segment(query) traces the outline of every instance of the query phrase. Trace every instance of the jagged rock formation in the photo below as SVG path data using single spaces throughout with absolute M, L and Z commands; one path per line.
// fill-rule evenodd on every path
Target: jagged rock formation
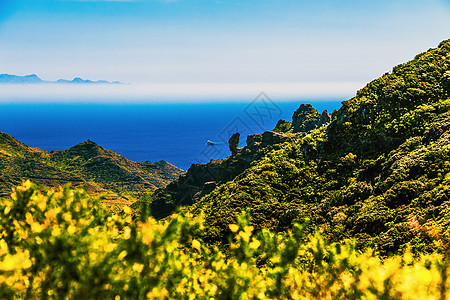
M 268 146 L 273 145 L 280 144 L 286 142 L 289 138 L 284 134 L 272 131 L 266 131 L 266 132 L 260 134 L 248 135 L 246 143 L 247 143 L 247 147 L 252 150 L 255 150 L 259 148 L 264 148 Z
M 216 187 L 233 179 L 250 167 L 253 162 L 259 160 L 269 151 L 280 148 L 282 144 L 288 141 L 293 142 L 298 140 L 305 136 L 307 132 L 313 129 L 318 128 L 330 122 L 331 116 L 325 111 L 321 114 L 309 104 L 302 104 L 296 112 L 294 113 L 292 123 L 284 120 L 279 120 L 274 130 L 258 134 L 248 135 L 246 142 L 247 146 L 242 149 L 237 149 L 239 142 L 239 133 L 233 134 L 229 141 L 229 145 L 232 156 L 227 159 L 212 161 L 204 165 L 200 164 L 193 164 L 188 171 L 170 184 L 166 188 L 157 190 L 151 199 L 142 199 L 143 202 L 151 202 L 150 207 L 153 215 L 157 218 L 163 218 L 174 212 L 177 207 L 191 205 L 199 200 L 204 196 L 210 193 Z M 285 134 L 291 131 L 291 137 Z M 141 205 L 137 203 L 135 207 Z
M 308 132 L 329 123 L 331 121 L 331 117 L 326 110 L 321 114 L 309 104 L 302 104 L 294 113 L 292 120 L 293 133 L 302 132 Z
M 165 188 L 155 191 L 151 204 L 151 213 L 157 218 L 162 218 L 167 216 L 174 212 L 177 207 L 192 204 L 209 190 L 214 185 L 229 178 L 226 173 L 232 171 L 233 167 L 237 167 L 226 164 L 223 160 L 213 160 L 206 164 L 193 164 L 186 173 L 182 174 L 175 180 L 168 184 Z M 140 204 L 136 203 L 135 207 Z
M 291 130 L 292 124 L 291 122 L 286 121 L 282 119 L 280 119 L 277 123 L 273 131 L 278 132 L 289 132 Z
M 230 138 L 228 142 L 230 151 L 231 151 L 232 155 L 235 155 L 237 152 L 238 147 L 239 143 L 240 133 L 234 133 Z
M 153 216 L 157 218 L 163 218 L 174 212 L 178 207 L 191 205 L 214 190 L 214 188 L 233 179 L 250 167 L 253 162 L 259 160 L 269 151 L 280 148 L 282 144 L 288 141 L 293 142 L 299 140 L 307 134 L 307 131 L 320 127 L 326 124 L 330 121 L 330 116 L 325 110 L 321 115 L 309 104 L 306 105 L 302 104 L 294 114 L 292 123 L 280 120 L 273 131 L 267 131 L 261 134 L 248 135 L 246 142 L 247 146 L 242 149 L 238 149 L 239 139 L 239 133 L 233 134 L 229 141 L 229 145 L 232 156 L 227 159 L 212 161 L 206 164 L 193 164 L 186 173 L 182 175 L 171 183 L 165 188 L 157 190 L 151 198 L 142 199 L 142 202 L 151 202 L 150 207 Z M 295 125 L 299 131 L 295 131 L 290 137 L 285 134 L 292 131 L 291 123 Z M 143 203 L 136 203 L 134 208 L 136 208 Z
M 142 199 L 142 202 L 150 202 L 150 208 L 153 216 L 157 218 L 163 218 L 174 212 L 177 208 L 182 206 L 191 205 L 214 190 L 218 186 L 233 179 L 247 169 L 255 161 L 263 157 L 266 152 L 271 150 L 280 148 L 281 144 L 289 140 L 287 136 L 283 134 L 271 131 L 267 131 L 262 134 L 251 135 L 247 137 L 247 146 L 241 149 L 237 149 L 235 154 L 224 160 L 213 160 L 206 164 L 193 164 L 185 174 L 183 174 L 164 188 L 156 190 L 150 199 Z M 136 203 L 133 207 L 137 208 L 143 203 Z
M 298 135 L 298 137 L 303 136 L 299 133 L 308 133 L 313 130 L 319 128 L 328 124 L 331 122 L 332 116 L 325 110 L 320 114 L 317 110 L 313 108 L 311 104 L 301 104 L 299 108 L 295 111 L 292 118 L 292 122 L 288 122 L 284 120 L 279 120 L 275 127 L 273 131 L 277 132 L 284 133 L 290 132 Z

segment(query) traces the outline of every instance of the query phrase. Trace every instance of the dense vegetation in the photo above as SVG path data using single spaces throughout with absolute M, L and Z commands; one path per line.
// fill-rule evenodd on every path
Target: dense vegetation
M 370 251 L 357 251 L 353 242 L 349 240 L 338 244 L 326 242 L 320 233 L 306 234 L 305 226 L 297 224 L 287 233 L 275 233 L 266 229 L 255 234 L 253 226 L 248 225 L 248 214 L 242 214 L 229 227 L 229 246 L 224 250 L 216 246 L 210 246 L 203 240 L 204 222 L 201 217 L 176 215 L 160 223 L 143 215 L 133 222 L 130 209 L 126 206 L 122 213 L 111 213 L 101 208 L 96 200 L 87 196 L 84 191 L 61 188 L 41 194 L 29 181 L 17 188 L 10 199 L 0 204 L 0 298 L 5 299 L 19 298 L 34 299 L 174 299 L 339 299 L 446 299 L 449 281 L 447 262 L 439 255 L 425 255 L 414 258 L 409 251 L 397 257 L 382 260 Z
M 179 175 L 183 171 L 164 161 L 153 163 L 148 162 L 138 163 L 131 161 L 112 151 L 103 148 L 91 141 L 81 143 L 67 150 L 47 152 L 43 150 L 29 147 L 5 133 L 0 132 L 0 197 L 9 196 L 11 189 L 26 179 L 30 179 L 34 182 L 44 186 L 58 186 L 69 183 L 75 186 L 83 186 L 92 194 L 99 194 L 110 193 L 107 199 L 109 204 L 128 204 L 142 196 L 147 192 L 164 186 Z
M 385 255 L 411 247 L 413 252 L 431 252 L 443 249 L 433 241 L 426 228 L 432 228 L 444 236 L 450 236 L 450 164 L 449 160 L 450 96 L 450 41 L 444 41 L 436 48 L 417 56 L 414 60 L 394 68 L 392 72 L 370 83 L 357 93 L 356 97 L 344 102 L 342 108 L 334 112 L 331 124 L 314 130 L 296 142 L 288 142 L 282 145 L 281 149 L 272 151 L 232 181 L 222 185 L 188 209 L 193 213 L 205 215 L 208 241 L 215 244 L 224 241 L 228 228 L 242 209 L 249 209 L 252 216 L 252 225 L 257 231 L 266 228 L 276 231 L 287 231 L 295 224 L 310 220 L 309 232 L 319 227 L 328 240 L 337 241 L 347 238 L 356 238 L 359 248 L 371 247 Z M 295 136 L 290 126 L 283 125 L 289 135 Z

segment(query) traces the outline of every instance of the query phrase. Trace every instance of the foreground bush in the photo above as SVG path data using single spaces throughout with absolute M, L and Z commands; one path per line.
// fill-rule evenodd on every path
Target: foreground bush
M 248 226 L 248 216 L 244 213 L 230 228 L 230 245 L 217 247 L 205 244 L 202 240 L 202 219 L 179 215 L 163 222 L 157 222 L 153 219 L 132 220 L 131 211 L 127 206 L 121 214 L 114 214 L 105 210 L 93 199 L 80 190 L 61 189 L 42 194 L 29 182 L 17 187 L 10 200 L 2 200 L 0 206 L 0 298 L 54 299 L 123 299 L 166 298 L 187 299 L 201 298 L 231 299 L 264 298 L 308 299 L 446 299 L 449 288 L 447 280 L 448 270 L 446 261 L 440 255 L 430 255 L 414 258 L 408 251 L 403 255 L 383 260 L 369 251 L 358 252 L 351 241 L 334 244 L 327 243 L 320 234 L 306 235 L 301 225 L 295 225 L 291 231 L 285 234 L 276 234 L 267 230 L 255 233 L 253 227 Z

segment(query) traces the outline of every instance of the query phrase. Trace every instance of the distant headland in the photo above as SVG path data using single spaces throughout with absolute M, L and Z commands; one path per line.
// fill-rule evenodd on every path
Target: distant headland
M 111 81 L 101 80 L 94 81 L 90 80 L 86 80 L 79 77 L 74 78 L 73 80 L 59 79 L 55 81 L 49 81 L 43 80 L 34 74 L 22 76 L 6 74 L 0 74 L 0 84 L 124 84 L 118 81 L 109 82 Z

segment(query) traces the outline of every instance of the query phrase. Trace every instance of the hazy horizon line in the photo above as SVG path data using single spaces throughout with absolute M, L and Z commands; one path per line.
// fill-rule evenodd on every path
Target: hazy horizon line
M 104 84 L 88 85 L 90 84 L 72 85 L 54 83 L 12 84 L 2 84 L 0 92 L 0 104 L 15 103 L 160 103 L 183 103 L 226 102 L 242 102 L 251 101 L 263 91 L 268 97 L 283 101 L 293 101 L 303 98 L 310 98 L 327 100 L 331 98 L 343 98 L 343 100 L 353 97 L 359 89 L 363 88 L 367 84 L 360 82 L 295 82 L 273 83 L 262 82 L 258 83 L 158 83 L 118 85 Z

